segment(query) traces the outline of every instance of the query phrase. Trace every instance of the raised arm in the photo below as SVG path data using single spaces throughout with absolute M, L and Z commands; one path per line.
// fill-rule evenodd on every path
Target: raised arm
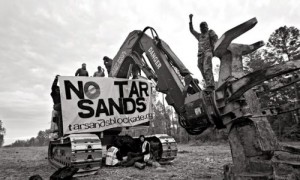
M 51 89 L 52 91 L 56 91 L 54 90 L 59 86 L 57 85 L 58 81 L 58 76 L 60 75 L 56 75 L 56 76 L 53 82 Z
M 192 21 L 193 15 L 194 14 L 190 14 L 189 17 L 190 18 L 189 27 L 190 31 L 194 36 L 198 41 L 199 39 L 200 33 L 198 33 L 198 32 L 194 30 Z

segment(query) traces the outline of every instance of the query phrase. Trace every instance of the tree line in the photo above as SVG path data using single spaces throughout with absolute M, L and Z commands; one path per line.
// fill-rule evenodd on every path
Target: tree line
M 0 146 L 1 148 L 4 143 L 4 136 L 6 131 L 4 127 L 3 128 L 3 123 L 1 119 L 0 122 Z
M 44 131 L 39 131 L 36 137 L 33 137 L 27 140 L 17 140 L 10 145 L 5 146 L 7 147 L 22 147 L 39 146 L 48 146 L 50 140 L 49 136 L 52 130 L 48 129 Z

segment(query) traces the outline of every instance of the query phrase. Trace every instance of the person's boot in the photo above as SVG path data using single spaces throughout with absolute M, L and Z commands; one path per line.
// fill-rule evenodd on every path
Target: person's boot
M 135 161 L 134 166 L 139 169 L 144 169 L 146 165 L 144 163 L 136 162 Z

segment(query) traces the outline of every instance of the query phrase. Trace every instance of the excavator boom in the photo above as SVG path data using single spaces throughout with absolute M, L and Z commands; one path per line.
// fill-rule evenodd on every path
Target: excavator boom
M 166 42 L 159 38 L 159 37 L 154 29 L 150 27 L 146 27 L 143 31 L 136 30 L 130 33 L 114 58 L 110 75 L 111 77 L 128 78 L 130 67 L 136 66 L 144 72 L 148 79 L 153 79 L 156 83 L 156 89 L 160 92 L 166 94 L 166 100 L 169 105 L 173 106 L 180 118 L 180 124 L 191 134 L 200 134 L 212 124 L 212 120 L 217 119 L 217 113 L 211 107 L 206 105 L 209 100 L 205 100 L 204 93 L 199 86 L 197 81 L 192 77 L 190 72 L 184 65 L 171 49 Z M 150 29 L 153 37 L 148 36 L 145 32 Z M 210 113 L 216 115 L 211 118 Z M 146 58 L 150 64 L 147 63 Z M 212 113 L 208 112 L 213 111 Z

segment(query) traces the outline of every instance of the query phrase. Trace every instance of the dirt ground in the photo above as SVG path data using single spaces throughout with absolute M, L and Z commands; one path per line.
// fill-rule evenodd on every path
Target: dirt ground
M 178 145 L 178 157 L 169 165 L 161 166 L 166 170 L 164 171 L 155 169 L 154 167 L 147 167 L 143 170 L 139 170 L 133 167 L 126 168 L 120 167 L 104 167 L 99 170 L 96 175 L 87 176 L 77 178 L 84 180 L 90 180 L 94 179 L 101 180 L 143 180 L 170 179 L 174 180 L 191 179 L 222 179 L 223 165 L 231 162 L 230 150 L 228 144 L 223 144 L 214 146 L 208 145 L 197 146 L 189 145 Z M 39 174 L 45 179 L 49 179 L 50 175 L 56 171 L 48 164 L 47 157 L 47 147 L 23 147 L 21 148 L 0 148 L 0 179 L 14 180 L 18 179 L 22 180 L 26 179 L 35 174 Z

